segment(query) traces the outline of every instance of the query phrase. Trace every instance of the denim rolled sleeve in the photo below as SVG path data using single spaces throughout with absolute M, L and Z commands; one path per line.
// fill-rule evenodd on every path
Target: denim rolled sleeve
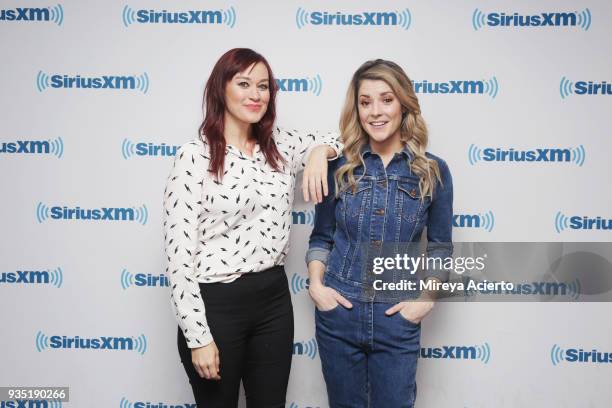
M 451 173 L 445 161 L 439 160 L 438 162 L 442 183 L 437 183 L 430 207 L 427 225 L 427 257 L 444 258 L 451 256 L 453 251 L 452 238 L 453 198 L 453 189 Z M 439 269 L 426 269 L 424 278 L 436 278 L 443 282 L 449 281 L 449 271 L 443 268 Z
M 326 265 L 333 246 L 333 238 L 336 228 L 335 215 L 335 211 L 337 200 L 335 196 L 335 189 L 334 174 L 337 168 L 338 158 L 329 162 L 327 180 L 329 193 L 320 204 L 315 205 L 315 215 L 314 226 L 309 239 L 309 247 L 307 251 L 305 260 L 307 265 L 313 260 L 317 260 Z

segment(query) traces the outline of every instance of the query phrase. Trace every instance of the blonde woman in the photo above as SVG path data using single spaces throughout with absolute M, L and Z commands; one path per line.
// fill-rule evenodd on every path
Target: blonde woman
M 434 302 L 432 293 L 410 290 L 383 290 L 383 283 L 396 283 L 405 278 L 416 280 L 413 275 L 396 267 L 382 273 L 372 268 L 374 258 L 399 253 L 398 248 L 415 248 L 408 243 L 419 243 L 422 231 L 427 227 L 427 256 L 443 258 L 452 254 L 452 180 L 447 164 L 441 159 L 427 152 L 428 133 L 411 81 L 398 64 L 380 59 L 366 62 L 354 74 L 349 87 L 340 123 L 344 146 L 343 155 L 330 164 L 328 172 L 329 195 L 316 208 L 315 226 L 312 233 L 306 258 L 310 277 L 309 292 L 316 306 L 316 332 L 330 407 L 413 407 L 416 396 L 416 367 L 420 350 L 420 322 L 432 309 Z M 439 269 L 425 271 L 421 279 L 448 280 L 448 272 Z

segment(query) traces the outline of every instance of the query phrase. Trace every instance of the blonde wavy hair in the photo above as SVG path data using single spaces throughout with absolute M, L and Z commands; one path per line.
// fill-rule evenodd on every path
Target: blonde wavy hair
M 368 144 L 369 136 L 361 126 L 358 111 L 358 93 L 362 80 L 381 80 L 387 83 L 391 88 L 401 105 L 402 111 L 402 121 L 400 125 L 400 141 L 407 146 L 414 156 L 413 161 L 406 163 L 413 173 L 419 177 L 419 185 L 421 200 L 433 194 L 435 183 L 434 177 L 441 182 L 440 172 L 437 162 L 426 157 L 425 153 L 428 140 L 428 133 L 425 121 L 422 117 L 419 103 L 413 88 L 412 82 L 400 66 L 390 61 L 379 59 L 365 62 L 354 74 L 348 89 L 340 121 L 341 140 L 344 144 L 343 153 L 347 162 L 339 168 L 335 174 L 336 191 L 339 193 L 346 189 L 350 188 L 355 191 L 357 181 L 353 174 L 356 167 L 361 165 L 365 168 L 365 164 L 361 155 L 361 148 Z

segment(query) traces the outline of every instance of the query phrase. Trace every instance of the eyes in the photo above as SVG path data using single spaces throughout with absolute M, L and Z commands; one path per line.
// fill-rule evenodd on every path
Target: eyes
M 359 103 L 361 107 L 365 107 L 364 108 L 370 105 L 371 103 L 369 99 L 361 99 Z M 387 96 L 382 99 L 382 102 L 387 105 L 391 104 L 394 100 L 394 98 L 392 97 Z
M 238 86 L 243 89 L 247 89 L 250 87 L 250 83 L 246 81 L 240 81 L 239 83 L 238 81 Z M 260 84 L 259 83 L 258 87 L 260 91 L 267 91 L 269 88 L 268 84 L 264 83 Z

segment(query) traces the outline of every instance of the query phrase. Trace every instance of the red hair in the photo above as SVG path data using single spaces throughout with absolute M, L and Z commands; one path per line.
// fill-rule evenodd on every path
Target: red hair
M 269 80 L 269 89 L 270 97 L 265 114 L 259 122 L 251 125 L 253 137 L 258 141 L 261 150 L 266 160 L 275 171 L 280 171 L 280 164 L 285 162 L 277 148 L 272 135 L 272 131 L 276 117 L 275 100 L 277 88 L 272 71 L 267 61 L 263 56 L 248 48 L 234 48 L 224 53 L 216 63 L 206 84 L 203 100 L 205 108 L 205 117 L 199 128 L 200 137 L 205 137 L 210 149 L 210 159 L 208 171 L 216 176 L 217 181 L 222 179 L 224 171 L 224 163 L 226 144 L 224 136 L 224 116 L 226 108 L 225 95 L 225 89 L 227 84 L 236 74 L 245 70 L 252 65 L 260 62 L 264 64 L 267 69 Z

